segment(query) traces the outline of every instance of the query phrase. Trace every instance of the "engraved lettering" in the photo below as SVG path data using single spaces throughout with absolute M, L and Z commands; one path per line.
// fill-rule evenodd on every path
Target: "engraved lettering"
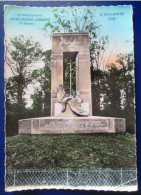
M 63 130 L 77 130 L 75 131 L 84 130 L 103 130 L 107 131 L 108 130 L 108 126 L 103 123 L 105 122 L 99 121 L 91 121 L 89 122 L 85 121 L 87 122 L 81 121 L 83 122 L 79 121 L 64 121 L 66 122 L 62 121 L 60 121 L 54 122 L 56 121 L 52 121 L 45 124 L 46 125 L 41 125 L 40 130 L 46 131 Z

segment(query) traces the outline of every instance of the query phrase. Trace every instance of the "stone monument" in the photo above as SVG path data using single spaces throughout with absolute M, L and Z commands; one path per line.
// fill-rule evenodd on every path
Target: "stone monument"
M 91 92 L 90 61 L 89 40 L 89 38 L 88 33 L 55 33 L 57 34 L 53 34 L 52 45 L 52 59 L 51 64 L 52 62 L 51 73 L 51 116 L 55 116 L 59 114 L 57 109 L 59 105 L 58 103 L 57 94 L 57 89 L 59 84 L 62 84 L 66 89 L 65 82 L 65 66 L 69 64 L 71 70 L 71 66 L 74 61 L 76 68 L 75 66 L 76 85 L 75 87 L 76 93 L 79 93 L 82 100 L 83 105 L 87 107 L 88 106 L 90 117 L 92 114 L 92 107 Z M 69 95 L 72 93 L 71 90 L 71 73 L 70 75 L 70 89 L 68 90 L 70 94 Z M 65 65 L 65 58 L 67 58 L 67 62 Z
M 125 119 L 121 118 L 105 117 L 92 116 L 92 99 L 91 88 L 90 59 L 89 42 L 89 38 L 88 33 L 54 33 L 52 37 L 52 45 L 51 68 L 51 116 L 49 117 L 34 118 L 19 120 L 19 134 L 52 134 L 75 133 L 107 133 L 124 132 L 126 127 L 125 126 Z

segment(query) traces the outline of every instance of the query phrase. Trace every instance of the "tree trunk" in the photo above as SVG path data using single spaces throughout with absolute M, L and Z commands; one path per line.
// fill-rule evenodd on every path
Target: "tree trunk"
M 130 107 L 130 103 L 129 98 L 130 100 L 129 93 L 128 85 L 127 84 L 125 89 L 126 99 L 126 103 L 125 108 L 129 108 Z
M 18 90 L 18 103 L 21 103 L 22 101 L 23 85 L 23 77 L 21 73 L 19 76 Z

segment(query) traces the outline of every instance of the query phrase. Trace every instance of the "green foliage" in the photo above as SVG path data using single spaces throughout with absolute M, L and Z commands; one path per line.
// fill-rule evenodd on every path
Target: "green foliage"
M 72 94 L 76 93 L 76 62 L 73 62 L 72 65 Z
M 100 29 L 101 25 L 97 23 L 95 19 L 94 14 L 90 9 L 86 7 L 83 11 L 78 8 L 73 7 L 69 7 L 69 12 L 65 9 L 64 8 L 60 9 L 54 9 L 52 10 L 53 16 L 53 20 L 49 19 L 46 23 L 43 28 L 46 32 L 47 33 L 52 35 L 52 33 L 57 32 L 62 32 L 66 33 L 77 32 L 81 33 L 82 32 L 87 32 L 89 33 L 90 41 L 90 56 L 91 66 L 92 66 L 97 69 L 103 66 L 104 64 L 104 54 L 107 47 L 108 47 L 109 41 L 108 35 L 101 35 Z M 65 16 L 69 16 L 70 13 L 72 17 L 67 17 Z
M 105 109 L 104 113 L 107 115 L 113 116 L 114 115 L 118 117 L 126 117 L 127 129 L 130 133 L 135 131 L 135 111 L 134 104 L 135 100 L 134 87 L 134 73 L 133 75 L 134 70 L 133 68 L 134 62 L 133 57 L 133 53 L 129 53 L 131 54 L 121 55 L 123 54 L 118 55 L 118 57 L 117 61 L 120 65 L 120 69 L 113 65 L 109 66 L 109 70 L 107 74 L 106 81 L 106 88 L 104 88 L 105 94 L 106 94 L 104 98 Z M 124 95 L 121 98 L 121 90 Z
M 70 66 L 69 62 L 70 63 L 68 58 L 65 58 L 64 63 L 65 70 L 64 70 L 65 72 L 64 77 L 65 81 L 64 85 L 65 83 L 65 92 L 69 94 L 70 92 Z M 74 94 L 76 91 L 76 61 L 72 61 L 71 63 L 71 67 L 72 69 L 71 73 L 72 81 L 71 79 L 72 84 L 72 86 L 71 84 L 72 89 L 71 93 Z
M 19 94 L 17 83 L 19 80 L 19 76 L 12 76 L 14 77 L 10 77 L 6 82 L 5 80 L 6 90 L 6 94 L 5 92 L 6 98 L 5 106 L 6 108 L 6 135 L 10 135 L 18 133 L 18 120 L 27 117 L 27 113 L 28 113 L 25 107 L 26 103 L 26 101 L 23 97 L 22 99 L 19 103 L 18 98 L 18 92 Z M 23 83 L 23 89 L 24 87 L 25 89 L 27 82 L 28 84 L 30 79 L 26 79 Z M 25 94 L 23 90 L 23 95 Z
M 126 125 L 127 131 L 131 132 L 131 133 L 135 132 L 135 108 L 134 101 L 135 103 L 134 88 L 134 73 L 133 75 L 134 70 L 133 68 L 134 62 L 133 57 L 133 53 L 128 53 L 130 54 L 123 55 L 121 54 L 117 56 L 117 62 L 119 63 L 119 67 L 116 66 L 118 65 L 113 64 L 109 64 L 108 69 L 108 71 L 103 71 L 98 69 L 96 70 L 92 68 L 91 73 L 92 83 L 93 105 L 93 111 L 94 115 L 99 115 L 115 117 L 119 117 L 126 118 Z
M 91 65 L 91 73 L 92 89 L 92 105 L 93 105 L 92 109 L 93 115 L 99 115 L 99 116 L 101 115 L 100 100 L 102 93 L 102 88 L 105 81 L 105 72 L 99 69 L 94 69 Z
M 20 70 L 23 68 L 23 69 L 28 66 L 34 62 L 39 60 L 41 52 L 40 46 L 38 42 L 35 42 L 35 43 L 30 39 L 32 38 L 26 38 L 22 35 L 18 36 L 17 38 L 17 36 L 12 39 L 11 38 L 11 43 L 14 48 L 14 50 L 11 50 L 10 53 L 12 60 L 18 63 L 18 66 L 16 68 L 16 73 L 19 73 L 24 70 Z M 15 70 L 15 67 L 12 68 Z
M 12 39 L 11 39 L 9 45 L 6 40 L 6 48 L 5 59 L 6 63 L 10 68 L 13 74 L 13 76 L 9 78 L 5 81 L 6 87 L 6 134 L 8 135 L 17 133 L 18 129 L 18 121 L 19 119 L 28 118 L 29 116 L 30 111 L 29 110 L 25 108 L 26 102 L 26 101 L 23 96 L 25 93 L 28 84 L 32 83 L 32 81 L 31 74 L 29 70 L 33 64 L 41 58 L 42 54 L 39 43 L 37 42 L 33 42 L 31 38 L 27 38 L 22 35 L 18 36 L 17 38 L 17 36 Z
M 12 88 L 12 81 L 13 83 L 13 89 L 15 86 L 15 82 L 17 85 L 17 90 L 18 94 L 17 99 L 18 97 L 18 102 L 21 103 L 22 101 L 24 90 L 25 90 L 30 79 L 30 73 L 28 69 L 32 65 L 41 58 L 42 53 L 38 42 L 34 42 L 30 39 L 32 38 L 27 38 L 22 35 L 18 36 L 17 38 L 17 36 L 10 40 L 10 42 L 9 44 L 6 40 L 6 46 L 5 59 L 6 63 L 10 68 L 13 74 L 13 81 L 12 79 L 8 81 Z
M 50 94 L 51 90 L 51 63 L 50 65 L 51 59 L 51 50 L 46 50 L 48 51 L 43 52 L 43 60 L 45 65 L 44 66 L 44 67 L 37 70 L 34 70 L 32 73 L 32 78 L 34 82 L 39 83 L 40 83 L 40 86 L 35 88 L 34 90 L 34 94 L 30 96 L 33 101 L 33 105 L 32 105 L 34 116 L 35 117 L 47 116 L 50 115 L 50 110 L 51 98 Z
M 7 80 L 5 80 L 6 92 L 6 102 L 8 103 L 12 102 L 10 103 L 14 102 L 17 102 L 18 100 L 18 93 L 17 80 L 18 78 L 16 76 L 14 77 L 15 76 L 11 77 Z
M 108 64 L 104 62 L 105 58 L 104 60 L 104 54 L 109 44 L 109 39 L 108 35 L 102 35 L 101 37 L 100 32 L 100 27 L 97 27 L 96 31 L 94 26 L 92 26 L 89 32 L 90 34 L 90 57 L 91 67 L 96 70 L 99 69 L 105 69 L 105 68 L 107 65 Z
M 136 161 L 135 140 L 135 136 L 128 133 L 122 133 L 118 134 L 102 134 L 80 135 L 20 135 L 7 137 L 6 144 L 6 168 L 9 169 L 53 169 L 72 168 L 76 169 L 103 168 L 131 168 L 136 167 Z
M 21 103 L 11 103 L 8 101 L 7 100 L 5 105 L 6 107 L 6 136 L 16 134 L 18 133 L 18 120 L 21 119 L 27 118 L 28 114 L 27 116 L 27 110 L 25 108 L 25 101 L 24 101 Z
M 52 10 L 53 16 L 54 17 L 53 20 L 49 19 L 44 26 L 43 30 L 48 30 L 52 33 L 53 32 L 88 32 L 90 28 L 89 23 L 92 27 L 93 23 L 92 21 L 93 17 L 93 14 L 90 9 L 86 8 L 84 8 L 84 12 L 80 10 L 75 8 L 76 7 L 70 7 L 69 11 L 63 8 L 61 9 L 54 9 Z M 73 15 L 72 16 L 71 18 L 65 17 L 69 15 L 69 14 Z M 54 21 L 56 22 L 51 22 Z M 96 29 L 96 26 L 95 27 Z

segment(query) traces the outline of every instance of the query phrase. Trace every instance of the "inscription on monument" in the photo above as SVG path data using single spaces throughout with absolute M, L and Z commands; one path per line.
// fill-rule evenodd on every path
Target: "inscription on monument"
M 69 121 L 65 122 L 61 121 L 52 121 L 48 123 L 40 126 L 40 130 L 47 131 L 47 130 L 51 131 L 58 130 L 67 130 L 65 131 L 70 130 L 101 130 L 108 131 L 108 126 L 104 123 L 101 121 L 93 121 L 87 122 L 81 121 L 83 122 L 79 121 L 75 122 L 74 120 L 73 122 Z

